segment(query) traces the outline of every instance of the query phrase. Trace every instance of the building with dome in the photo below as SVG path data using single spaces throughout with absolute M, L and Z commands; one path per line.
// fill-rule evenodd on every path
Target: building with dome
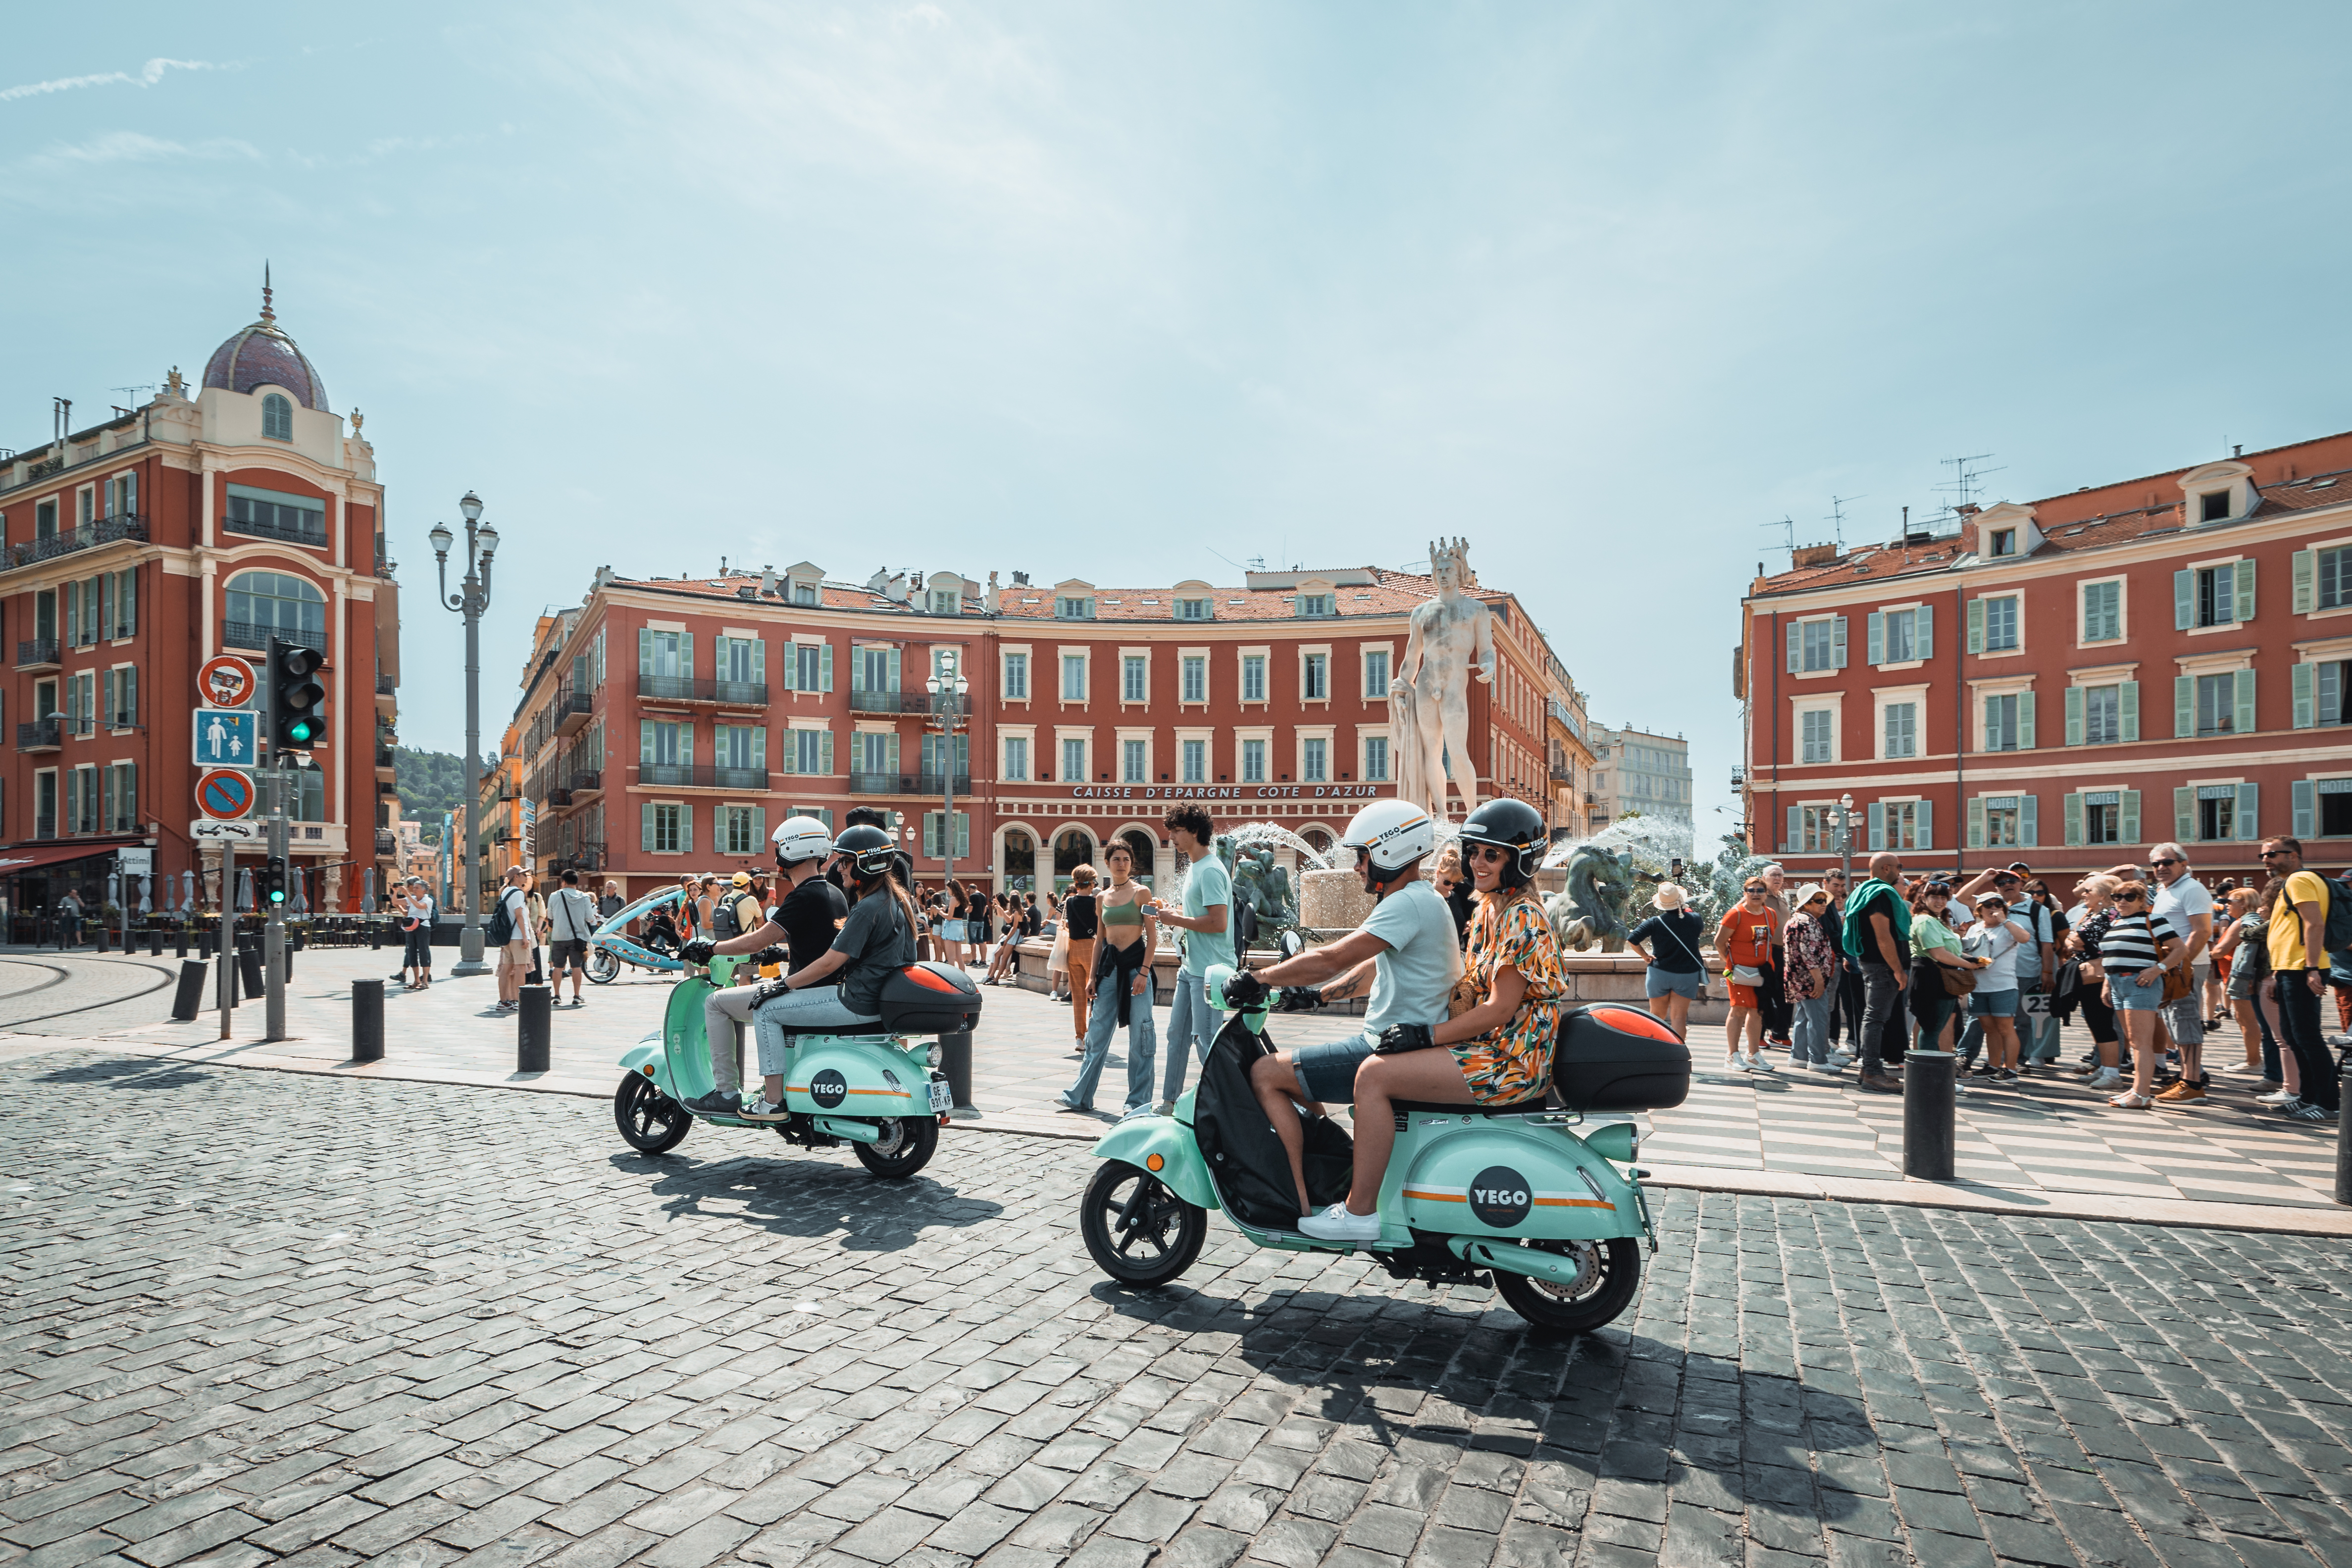
M 399 862 L 392 751 L 398 674 L 398 604 L 383 532 L 383 497 L 360 415 L 333 413 L 321 375 L 278 320 L 266 281 L 259 317 L 222 341 L 192 387 L 175 366 L 158 396 L 77 431 L 62 400 L 49 442 L 0 453 L 0 611 L 7 619 L 0 732 L 13 742 L 0 788 L 0 927 L 26 941 L 69 887 L 92 912 L 114 892 L 109 876 L 151 867 L 154 885 L 132 884 L 128 897 L 178 907 L 194 872 L 198 905 L 216 908 L 222 839 L 236 836 L 241 865 L 266 853 L 259 825 L 208 822 L 194 806 L 195 672 L 215 653 L 262 663 L 271 633 L 322 650 L 329 734 L 289 794 L 290 852 L 310 908 L 357 909 L 373 869 L 377 891 Z

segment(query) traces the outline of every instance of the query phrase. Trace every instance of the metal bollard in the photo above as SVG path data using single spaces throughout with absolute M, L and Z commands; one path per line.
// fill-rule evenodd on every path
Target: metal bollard
M 381 979 L 357 979 L 352 984 L 352 1060 L 356 1061 L 381 1061 L 384 1053 L 383 1013 L 384 981 Z
M 368 923 L 370 940 L 371 949 L 381 949 L 383 943 L 383 929 L 381 924 L 372 919 Z
M 150 926 L 149 930 L 150 957 L 158 957 L 162 956 L 162 946 L 163 939 L 161 928 Z
M 2347 1109 L 2352 1109 L 2352 1060 L 2346 1060 L 2340 1078 L 2334 1199 L 2337 1204 L 2352 1206 L 2352 1132 L 2347 1132 Z
M 1904 1170 L 1906 1177 L 1933 1181 L 1952 1181 L 1955 1177 L 1957 1056 L 1950 1051 L 1906 1051 L 1904 1062 Z
M 519 991 L 517 1072 L 542 1072 L 550 1070 L 551 990 L 544 985 L 526 985 Z
M 110 932 L 101 922 L 99 925 L 94 944 L 94 951 L 102 954 L 110 950 Z
M 182 963 L 171 1016 L 174 1021 L 194 1021 L 198 1018 L 205 991 L 209 966 L 202 960 L 188 960 Z
M 261 955 L 257 946 L 240 946 L 236 951 L 236 958 L 245 994 L 248 998 L 259 998 L 265 995 L 266 988 Z
M 184 925 L 174 927 L 175 956 L 184 960 L 188 957 L 188 934 L 186 926 Z
M 955 1111 L 978 1114 L 971 1103 L 972 1037 L 969 1030 L 940 1034 L 939 1039 L 942 1052 L 941 1071 L 949 1082 Z

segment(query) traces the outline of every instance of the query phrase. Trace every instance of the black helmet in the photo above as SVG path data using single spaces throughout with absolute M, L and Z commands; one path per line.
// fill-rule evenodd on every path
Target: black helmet
M 834 852 L 847 855 L 859 876 L 866 879 L 887 874 L 892 868 L 896 854 L 896 841 L 885 829 L 866 825 L 856 825 L 845 829 L 834 841 Z
M 1500 880 L 1505 888 L 1528 884 L 1549 840 L 1543 821 L 1537 810 L 1518 800 L 1506 797 L 1491 800 L 1473 811 L 1462 824 L 1457 836 L 1463 844 L 1482 843 L 1517 852 L 1505 862 Z

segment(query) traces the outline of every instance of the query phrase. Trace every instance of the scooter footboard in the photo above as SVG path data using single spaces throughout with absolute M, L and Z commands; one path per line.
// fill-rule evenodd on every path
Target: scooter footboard
M 1117 1124 L 1096 1144 L 1093 1152 L 1099 1158 L 1119 1161 L 1149 1172 L 1186 1200 L 1207 1210 L 1222 1207 L 1192 1138 L 1191 1128 L 1167 1116 L 1139 1116 Z
M 1414 1113 L 1391 1165 L 1396 1207 L 1407 1227 L 1453 1237 L 1557 1239 L 1597 1239 L 1643 1235 L 1647 1229 L 1636 1191 L 1603 1157 L 1559 1127 L 1483 1117 L 1465 1125 L 1461 1118 Z

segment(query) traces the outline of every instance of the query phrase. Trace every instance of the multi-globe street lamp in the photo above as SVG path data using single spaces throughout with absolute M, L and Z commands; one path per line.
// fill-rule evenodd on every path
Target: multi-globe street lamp
M 452 866 L 463 865 L 465 922 L 461 934 L 459 964 L 451 972 L 457 976 L 486 972 L 478 891 L 486 872 L 477 837 L 476 817 L 482 780 L 478 743 L 479 710 L 479 621 L 489 601 L 492 559 L 499 538 L 494 527 L 479 521 L 484 506 L 470 489 L 459 501 L 466 529 L 465 575 L 458 593 L 448 592 L 446 565 L 455 538 L 446 524 L 436 524 L 429 535 L 436 558 L 441 603 L 463 617 L 466 637 L 466 791 L 461 802 L 459 843 L 465 848 L 461 858 L 453 852 Z
M 963 723 L 962 698 L 968 690 L 969 681 L 959 673 L 957 651 L 951 647 L 938 650 L 935 673 L 925 685 L 931 696 L 931 708 L 941 735 L 940 765 L 943 785 L 943 813 L 940 832 L 940 845 L 947 880 L 953 880 L 956 853 L 953 805 L 956 777 L 956 739 Z

